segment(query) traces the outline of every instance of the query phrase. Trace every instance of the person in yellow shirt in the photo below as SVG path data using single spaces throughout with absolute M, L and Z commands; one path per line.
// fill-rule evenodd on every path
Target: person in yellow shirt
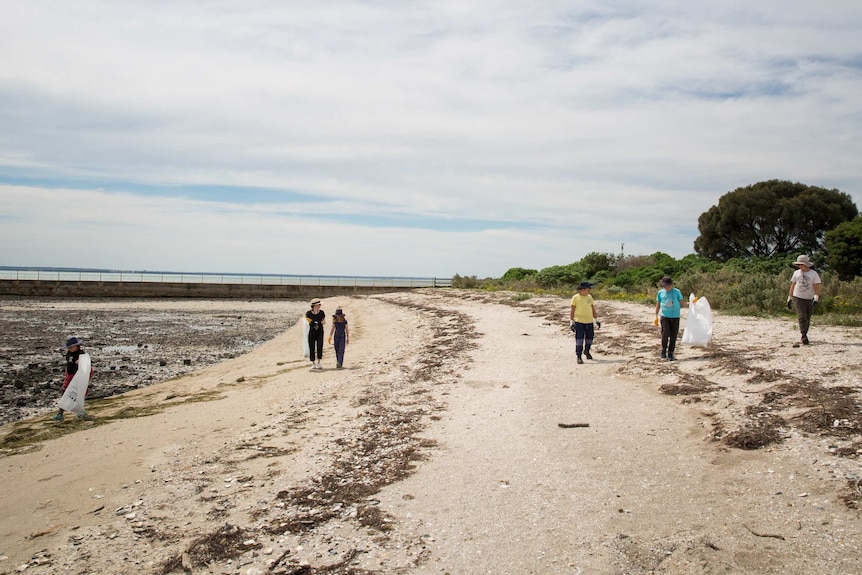
M 578 293 L 574 295 L 571 301 L 570 316 L 570 327 L 575 334 L 576 341 L 577 364 L 584 364 L 582 354 L 592 361 L 593 358 L 590 352 L 594 337 L 594 319 L 596 328 L 601 328 L 601 323 L 598 319 L 593 297 L 590 292 L 593 284 L 589 282 L 581 282 L 578 287 Z

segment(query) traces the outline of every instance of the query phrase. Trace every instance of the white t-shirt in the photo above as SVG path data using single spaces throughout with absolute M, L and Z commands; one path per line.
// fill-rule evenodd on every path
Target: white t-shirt
M 805 272 L 798 268 L 793 274 L 790 281 L 795 284 L 793 290 L 793 296 L 802 299 L 810 300 L 814 298 L 815 293 L 814 288 L 814 284 L 820 284 L 821 280 L 818 273 L 812 269 Z

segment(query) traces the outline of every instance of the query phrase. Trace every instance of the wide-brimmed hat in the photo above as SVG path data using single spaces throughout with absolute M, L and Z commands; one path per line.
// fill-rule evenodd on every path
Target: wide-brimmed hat
M 311 300 L 310 305 L 312 306 L 321 304 L 321 300 L 318 298 L 316 298 Z
M 334 313 L 335 316 L 343 316 L 344 314 L 342 308 L 337 308 Z
M 579 290 L 584 289 L 589 289 L 591 288 L 595 285 L 589 282 L 585 281 L 579 284 L 577 289 Z
M 664 286 L 673 285 L 673 281 L 671 277 L 670 276 L 666 276 L 661 279 L 660 284 L 660 285 Z
M 812 268 L 814 267 L 808 255 L 802 254 L 804 255 L 799 255 L 793 265 L 797 266 L 801 265 L 805 265 L 807 267 Z
M 83 344 L 83 339 L 78 336 L 74 335 L 67 337 L 63 345 L 63 349 L 68 349 L 74 346 L 79 346 Z

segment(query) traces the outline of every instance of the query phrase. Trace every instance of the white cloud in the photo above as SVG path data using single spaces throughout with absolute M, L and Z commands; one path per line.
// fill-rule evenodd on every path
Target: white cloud
M 1 230 L 7 238 L 27 238 L 12 265 L 53 265 L 57 236 L 77 232 L 62 218 L 40 219 L 26 199 L 86 194 L 96 215 L 87 266 L 235 271 L 339 273 L 347 265 L 357 274 L 501 274 L 510 266 L 540 267 L 571 262 L 591 251 L 659 252 L 680 256 L 691 253 L 697 218 L 729 190 L 774 177 L 842 189 L 862 205 L 860 155 L 862 44 L 857 38 L 862 13 L 853 2 L 829 2 L 829 9 L 803 2 L 716 3 L 624 2 L 609 7 L 583 2 L 308 3 L 304 2 L 59 2 L 34 0 L 12 4 L 0 26 L 0 183 L 18 184 L 1 188 L 5 217 L 29 223 Z M 184 200 L 179 192 L 188 187 L 236 186 L 234 197 L 217 194 L 211 202 Z M 242 189 L 272 189 L 272 203 L 244 202 Z M 318 202 L 286 203 L 280 190 L 316 197 Z M 312 258 L 311 240 L 332 257 Z M 137 249 L 139 235 L 150 235 L 149 250 Z

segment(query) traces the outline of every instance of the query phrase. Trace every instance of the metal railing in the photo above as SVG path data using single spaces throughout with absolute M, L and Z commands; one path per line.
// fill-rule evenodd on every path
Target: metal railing
M 218 284 L 225 285 L 264 285 L 374 287 L 451 287 L 452 278 L 418 277 L 339 276 L 314 275 L 240 274 L 110 271 L 90 271 L 80 270 L 68 271 L 32 269 L 2 269 L 0 273 L 0 280 L 57 281 L 86 282 L 126 282 Z

